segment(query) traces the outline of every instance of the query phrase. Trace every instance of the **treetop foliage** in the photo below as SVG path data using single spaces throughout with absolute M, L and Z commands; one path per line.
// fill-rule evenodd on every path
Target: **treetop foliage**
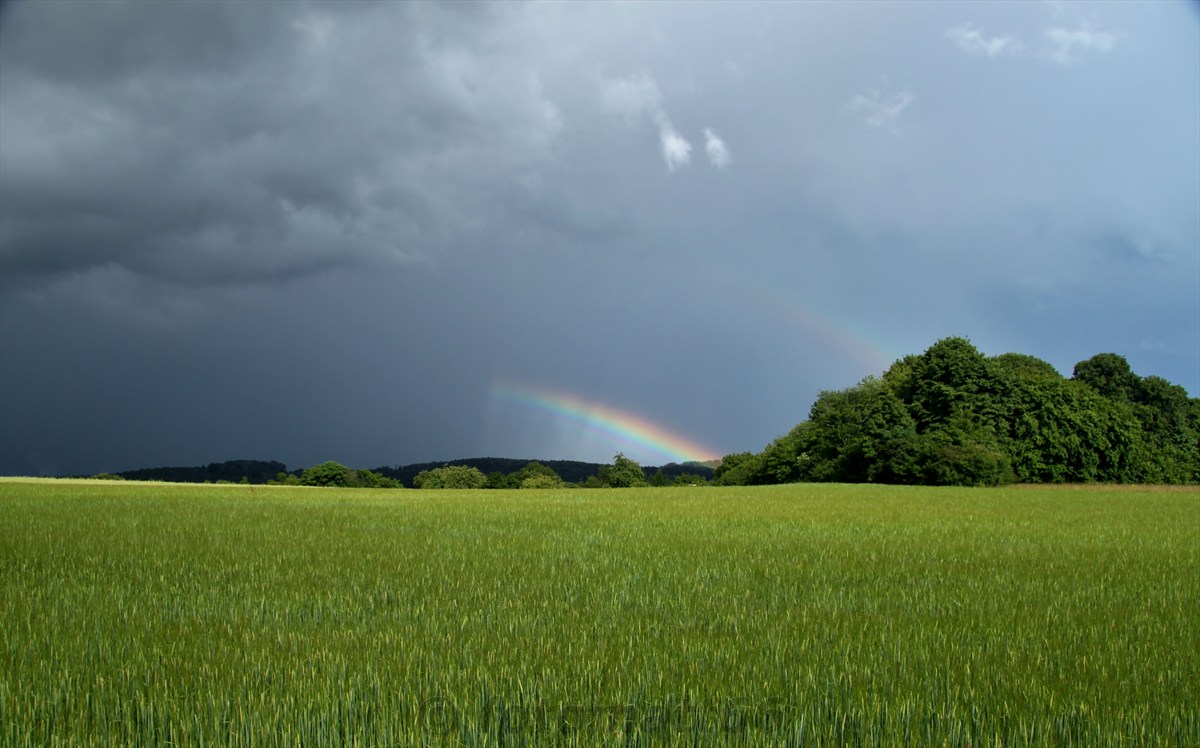
M 1050 364 L 1032 356 L 1010 353 L 988 358 L 963 337 L 941 339 L 921 355 L 902 358 L 880 377 L 869 377 L 849 389 L 821 392 L 806 419 L 759 454 L 742 453 L 728 456 L 715 473 L 715 483 L 731 485 L 801 481 L 873 482 L 942 485 L 991 485 L 1012 482 L 1200 483 L 1200 399 L 1188 397 L 1186 390 L 1159 377 L 1138 377 L 1122 356 L 1102 353 L 1076 365 L 1072 379 L 1063 378 Z

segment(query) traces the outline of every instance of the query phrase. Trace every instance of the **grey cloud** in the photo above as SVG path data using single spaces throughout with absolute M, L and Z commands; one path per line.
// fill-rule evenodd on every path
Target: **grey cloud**
M 85 88 L 95 84 L 106 85 L 117 79 L 140 78 L 147 75 L 194 76 L 198 70 L 207 75 L 235 75 L 253 60 L 269 53 L 287 29 L 273 9 L 261 4 L 239 8 L 232 4 L 149 4 L 131 0 L 100 0 L 86 3 L 10 2 L 0 12 L 0 32 L 5 35 L 5 76 L 25 71 L 74 87 Z
M 453 239 L 453 226 L 477 226 L 488 212 L 484 193 L 511 174 L 536 170 L 553 146 L 563 125 L 559 111 L 544 94 L 536 71 L 514 61 L 480 60 L 474 50 L 488 26 L 458 26 L 462 15 L 423 5 L 323 6 L 274 6 L 269 19 L 258 36 L 231 21 L 230 4 L 158 6 L 143 15 L 137 2 L 92 10 L 81 19 L 52 10 L 17 8 L 6 21 L 0 116 L 0 187 L 5 192 L 3 257 L 5 285 L 36 283 L 40 276 L 114 264 L 178 283 L 266 279 L 341 264 L 405 261 L 435 252 Z M 66 45 L 83 27 L 93 42 L 66 54 L 67 63 L 26 49 Z M 174 37 L 189 39 L 196 24 L 215 32 L 202 46 L 159 52 Z M 130 52 L 112 58 L 102 51 L 120 47 L 144 25 L 154 30 Z M 67 81 L 82 67 L 89 73 Z

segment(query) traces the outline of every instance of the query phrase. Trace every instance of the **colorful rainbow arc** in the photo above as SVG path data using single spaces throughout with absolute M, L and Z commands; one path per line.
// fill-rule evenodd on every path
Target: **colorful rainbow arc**
M 718 450 L 676 434 L 642 417 L 600 403 L 589 401 L 571 394 L 504 383 L 494 383 L 490 390 L 496 396 L 589 428 L 624 443 L 647 450 L 675 462 L 702 461 L 718 458 L 723 454 Z

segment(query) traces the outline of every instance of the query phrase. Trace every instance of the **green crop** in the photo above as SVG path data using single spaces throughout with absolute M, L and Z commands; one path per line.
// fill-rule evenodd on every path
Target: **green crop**
M 737 488 L 517 491 L 398 491 L 7 480 L 0 481 L 0 740 L 4 746 L 204 745 L 209 746 L 611 745 L 1144 746 L 1200 745 L 1200 490 L 1123 487 L 946 489 L 819 485 Z

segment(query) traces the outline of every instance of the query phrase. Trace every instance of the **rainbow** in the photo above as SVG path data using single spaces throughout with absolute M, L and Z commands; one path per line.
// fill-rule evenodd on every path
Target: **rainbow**
M 853 329 L 850 325 L 837 321 L 833 316 L 815 311 L 781 295 L 768 295 L 760 302 L 780 320 L 810 337 L 824 341 L 863 369 L 862 374 L 881 374 L 897 359 L 879 346 L 872 344 L 866 336 Z
M 555 418 L 599 433 L 638 456 L 645 455 L 648 460 L 662 458 L 671 462 L 705 461 L 719 458 L 723 453 L 719 450 L 674 433 L 640 416 L 567 393 L 529 387 L 496 381 L 491 388 L 491 396 L 549 414 Z
M 841 353 L 846 359 L 862 369 L 862 375 L 883 373 L 896 359 L 887 346 L 879 345 L 850 321 L 832 313 L 802 302 L 792 293 L 749 275 L 742 275 L 727 279 L 741 284 L 743 296 L 751 300 L 766 320 L 778 321 L 798 331 L 810 339 L 822 341 Z

